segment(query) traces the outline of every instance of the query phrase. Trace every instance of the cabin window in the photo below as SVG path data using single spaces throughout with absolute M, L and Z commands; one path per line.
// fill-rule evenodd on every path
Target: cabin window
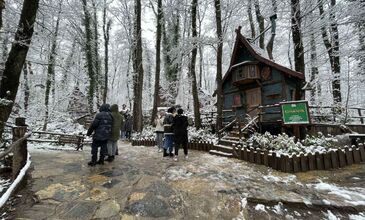
M 241 102 L 241 98 L 240 94 L 236 94 L 235 96 L 234 94 L 233 101 L 233 106 L 241 106 L 242 105 Z
M 248 65 L 241 67 L 236 70 L 235 73 L 235 78 L 234 76 L 235 81 L 242 81 L 248 79 L 256 79 L 260 78 L 259 75 L 259 69 L 257 65 Z

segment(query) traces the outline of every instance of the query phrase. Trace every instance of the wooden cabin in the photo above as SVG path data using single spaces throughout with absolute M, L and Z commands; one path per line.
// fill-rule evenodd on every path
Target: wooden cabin
M 304 74 L 295 71 L 276 63 L 268 58 L 266 51 L 253 44 L 241 34 L 239 29 L 235 30 L 237 34 L 233 52 L 231 59 L 229 68 L 223 79 L 222 85 L 224 100 L 224 112 L 225 122 L 232 121 L 233 117 L 237 115 L 243 117 L 247 114 L 253 117 L 257 115 L 261 112 L 260 122 L 270 128 L 272 124 L 281 125 L 280 107 L 276 107 L 261 109 L 257 107 L 261 106 L 274 105 L 284 101 L 292 101 L 302 99 L 304 94 L 301 90 L 305 82 L 305 78 Z

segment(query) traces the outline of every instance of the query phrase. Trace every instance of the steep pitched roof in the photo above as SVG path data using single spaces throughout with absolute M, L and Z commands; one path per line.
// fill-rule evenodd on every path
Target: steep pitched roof
M 262 50 L 255 45 L 251 44 L 240 32 L 240 26 L 237 30 L 236 28 L 236 34 L 237 34 L 233 52 L 231 58 L 230 67 L 224 77 L 222 82 L 224 82 L 226 79 L 230 74 L 233 67 L 236 67 L 240 65 L 242 65 L 246 62 L 239 63 L 234 64 L 237 52 L 240 43 L 244 45 L 249 52 L 256 60 L 269 66 L 277 69 L 289 76 L 295 77 L 302 80 L 305 80 L 305 76 L 304 74 L 290 69 L 274 62 L 266 57 L 263 50 Z

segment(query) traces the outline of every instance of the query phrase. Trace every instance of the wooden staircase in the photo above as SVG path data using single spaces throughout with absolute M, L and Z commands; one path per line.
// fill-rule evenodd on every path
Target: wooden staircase
M 232 126 L 232 130 L 228 132 L 225 136 L 221 137 L 218 142 L 215 146 L 215 150 L 210 150 L 209 153 L 213 155 L 221 156 L 226 157 L 230 157 L 230 158 L 234 157 L 234 147 L 236 147 L 241 144 L 242 146 L 242 143 L 240 143 L 240 139 L 244 137 L 248 137 L 250 133 L 254 133 L 253 132 L 257 126 L 256 125 L 256 121 L 258 120 L 258 116 L 257 116 L 252 119 L 248 120 L 246 124 L 246 122 L 242 122 L 236 119 L 230 123 L 224 128 L 219 131 L 219 133 L 223 133 L 226 130 Z M 220 134 L 219 135 L 220 138 Z

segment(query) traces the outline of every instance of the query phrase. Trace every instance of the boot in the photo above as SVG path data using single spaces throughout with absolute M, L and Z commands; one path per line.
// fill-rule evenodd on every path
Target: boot
M 108 156 L 107 160 L 108 162 L 112 162 L 114 160 L 114 156 Z
M 163 157 L 166 157 L 170 155 L 167 153 L 167 149 L 163 149 Z
M 104 156 L 102 156 L 102 158 L 101 156 L 97 162 L 97 164 L 103 165 L 104 163 Z
M 89 161 L 91 162 L 88 162 L 88 166 L 95 166 L 96 164 L 97 163 L 93 161 Z

